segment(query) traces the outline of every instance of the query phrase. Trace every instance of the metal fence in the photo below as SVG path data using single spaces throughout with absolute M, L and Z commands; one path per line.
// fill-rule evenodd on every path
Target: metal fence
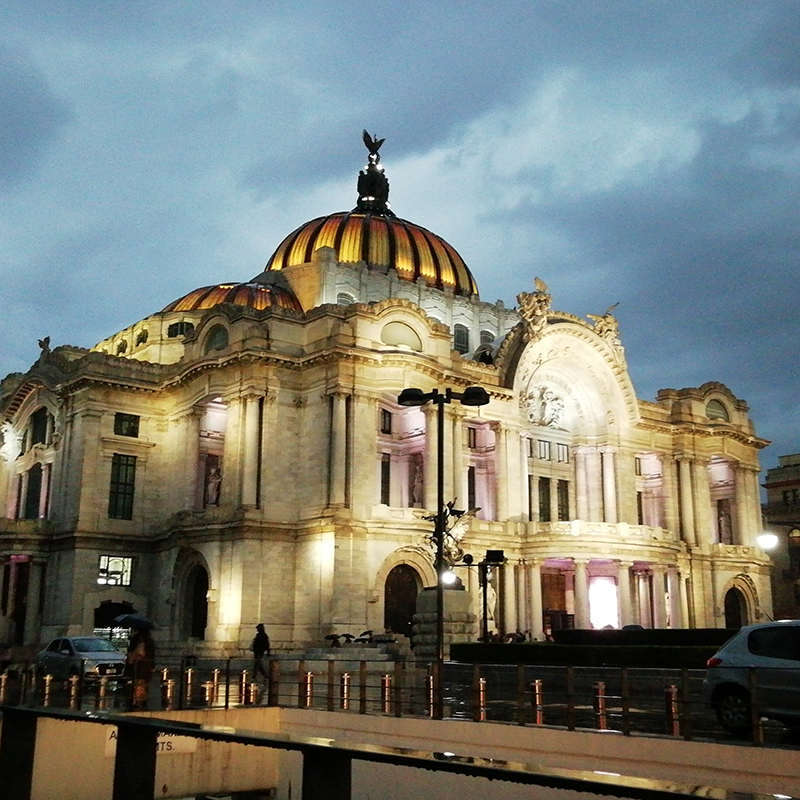
M 713 710 L 704 703 L 701 690 L 704 670 L 515 665 L 488 665 L 447 662 L 441 679 L 443 717 L 524 725 L 543 725 L 573 729 L 615 730 L 625 735 L 636 733 L 729 741 L 734 738 L 719 727 Z M 268 660 L 267 678 L 252 674 L 252 660 L 236 659 L 200 661 L 190 657 L 157 671 L 150 684 L 150 709 L 175 709 L 264 705 L 395 716 L 434 716 L 437 686 L 433 664 L 338 659 L 309 661 L 282 656 Z M 64 682 L 37 673 L 31 666 L 0 675 L 0 704 L 74 709 L 126 710 L 131 707 L 131 685 L 127 681 L 101 677 L 90 681 L 75 676 Z M 763 719 L 754 705 L 749 742 L 758 745 L 765 741 L 792 745 L 791 736 L 780 724 Z

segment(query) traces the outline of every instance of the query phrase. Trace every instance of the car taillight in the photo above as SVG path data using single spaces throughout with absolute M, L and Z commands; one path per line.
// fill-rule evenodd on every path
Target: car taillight
M 707 668 L 710 668 L 720 666 L 724 661 L 720 658 L 715 656 L 711 658 L 707 661 Z

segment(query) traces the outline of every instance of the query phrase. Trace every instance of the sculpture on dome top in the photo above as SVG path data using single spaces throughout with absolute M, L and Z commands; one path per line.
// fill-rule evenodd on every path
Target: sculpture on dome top
M 377 213 L 389 216 L 395 216 L 390 209 L 388 200 L 389 190 L 389 183 L 380 164 L 379 150 L 386 138 L 378 139 L 364 130 L 362 139 L 369 152 L 367 168 L 359 172 L 357 187 L 358 199 L 354 212 L 369 213 Z
M 517 295 L 517 301 L 519 305 L 519 312 L 523 320 L 525 331 L 524 335 L 526 341 L 533 341 L 540 338 L 547 323 L 547 318 L 551 302 L 551 296 L 548 292 L 547 284 L 536 276 L 535 281 L 536 291 L 532 293 L 522 292 Z

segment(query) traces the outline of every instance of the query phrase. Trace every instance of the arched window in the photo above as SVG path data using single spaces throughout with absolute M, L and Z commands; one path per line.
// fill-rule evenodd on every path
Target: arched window
M 463 325 L 457 324 L 454 327 L 454 349 L 458 352 L 464 354 L 469 352 L 469 331 L 467 327 Z
M 337 296 L 337 304 L 342 305 L 350 305 L 354 303 L 355 299 L 350 295 L 346 293 L 339 293 Z
M 706 418 L 713 420 L 730 421 L 729 413 L 726 407 L 721 401 L 714 399 L 708 401 L 706 408 Z
M 184 336 L 190 333 L 194 330 L 194 323 L 186 321 L 169 324 L 167 334 L 169 338 L 175 338 L 179 336 Z
M 214 325 L 211 329 L 206 339 L 204 351 L 207 354 L 212 351 L 225 349 L 229 343 L 229 337 L 227 329 L 222 325 Z
M 493 331 L 487 330 L 480 330 L 480 344 L 486 344 L 490 345 L 494 343 L 496 337 Z

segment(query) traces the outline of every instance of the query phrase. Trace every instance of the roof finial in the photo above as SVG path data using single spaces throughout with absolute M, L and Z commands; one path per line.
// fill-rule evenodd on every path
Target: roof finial
M 353 211 L 365 213 L 376 213 L 388 216 L 394 216 L 388 203 L 389 183 L 380 164 L 379 150 L 385 139 L 378 139 L 363 130 L 363 141 L 369 152 L 368 163 L 365 169 L 360 171 L 357 185 L 358 195 L 357 207 Z

